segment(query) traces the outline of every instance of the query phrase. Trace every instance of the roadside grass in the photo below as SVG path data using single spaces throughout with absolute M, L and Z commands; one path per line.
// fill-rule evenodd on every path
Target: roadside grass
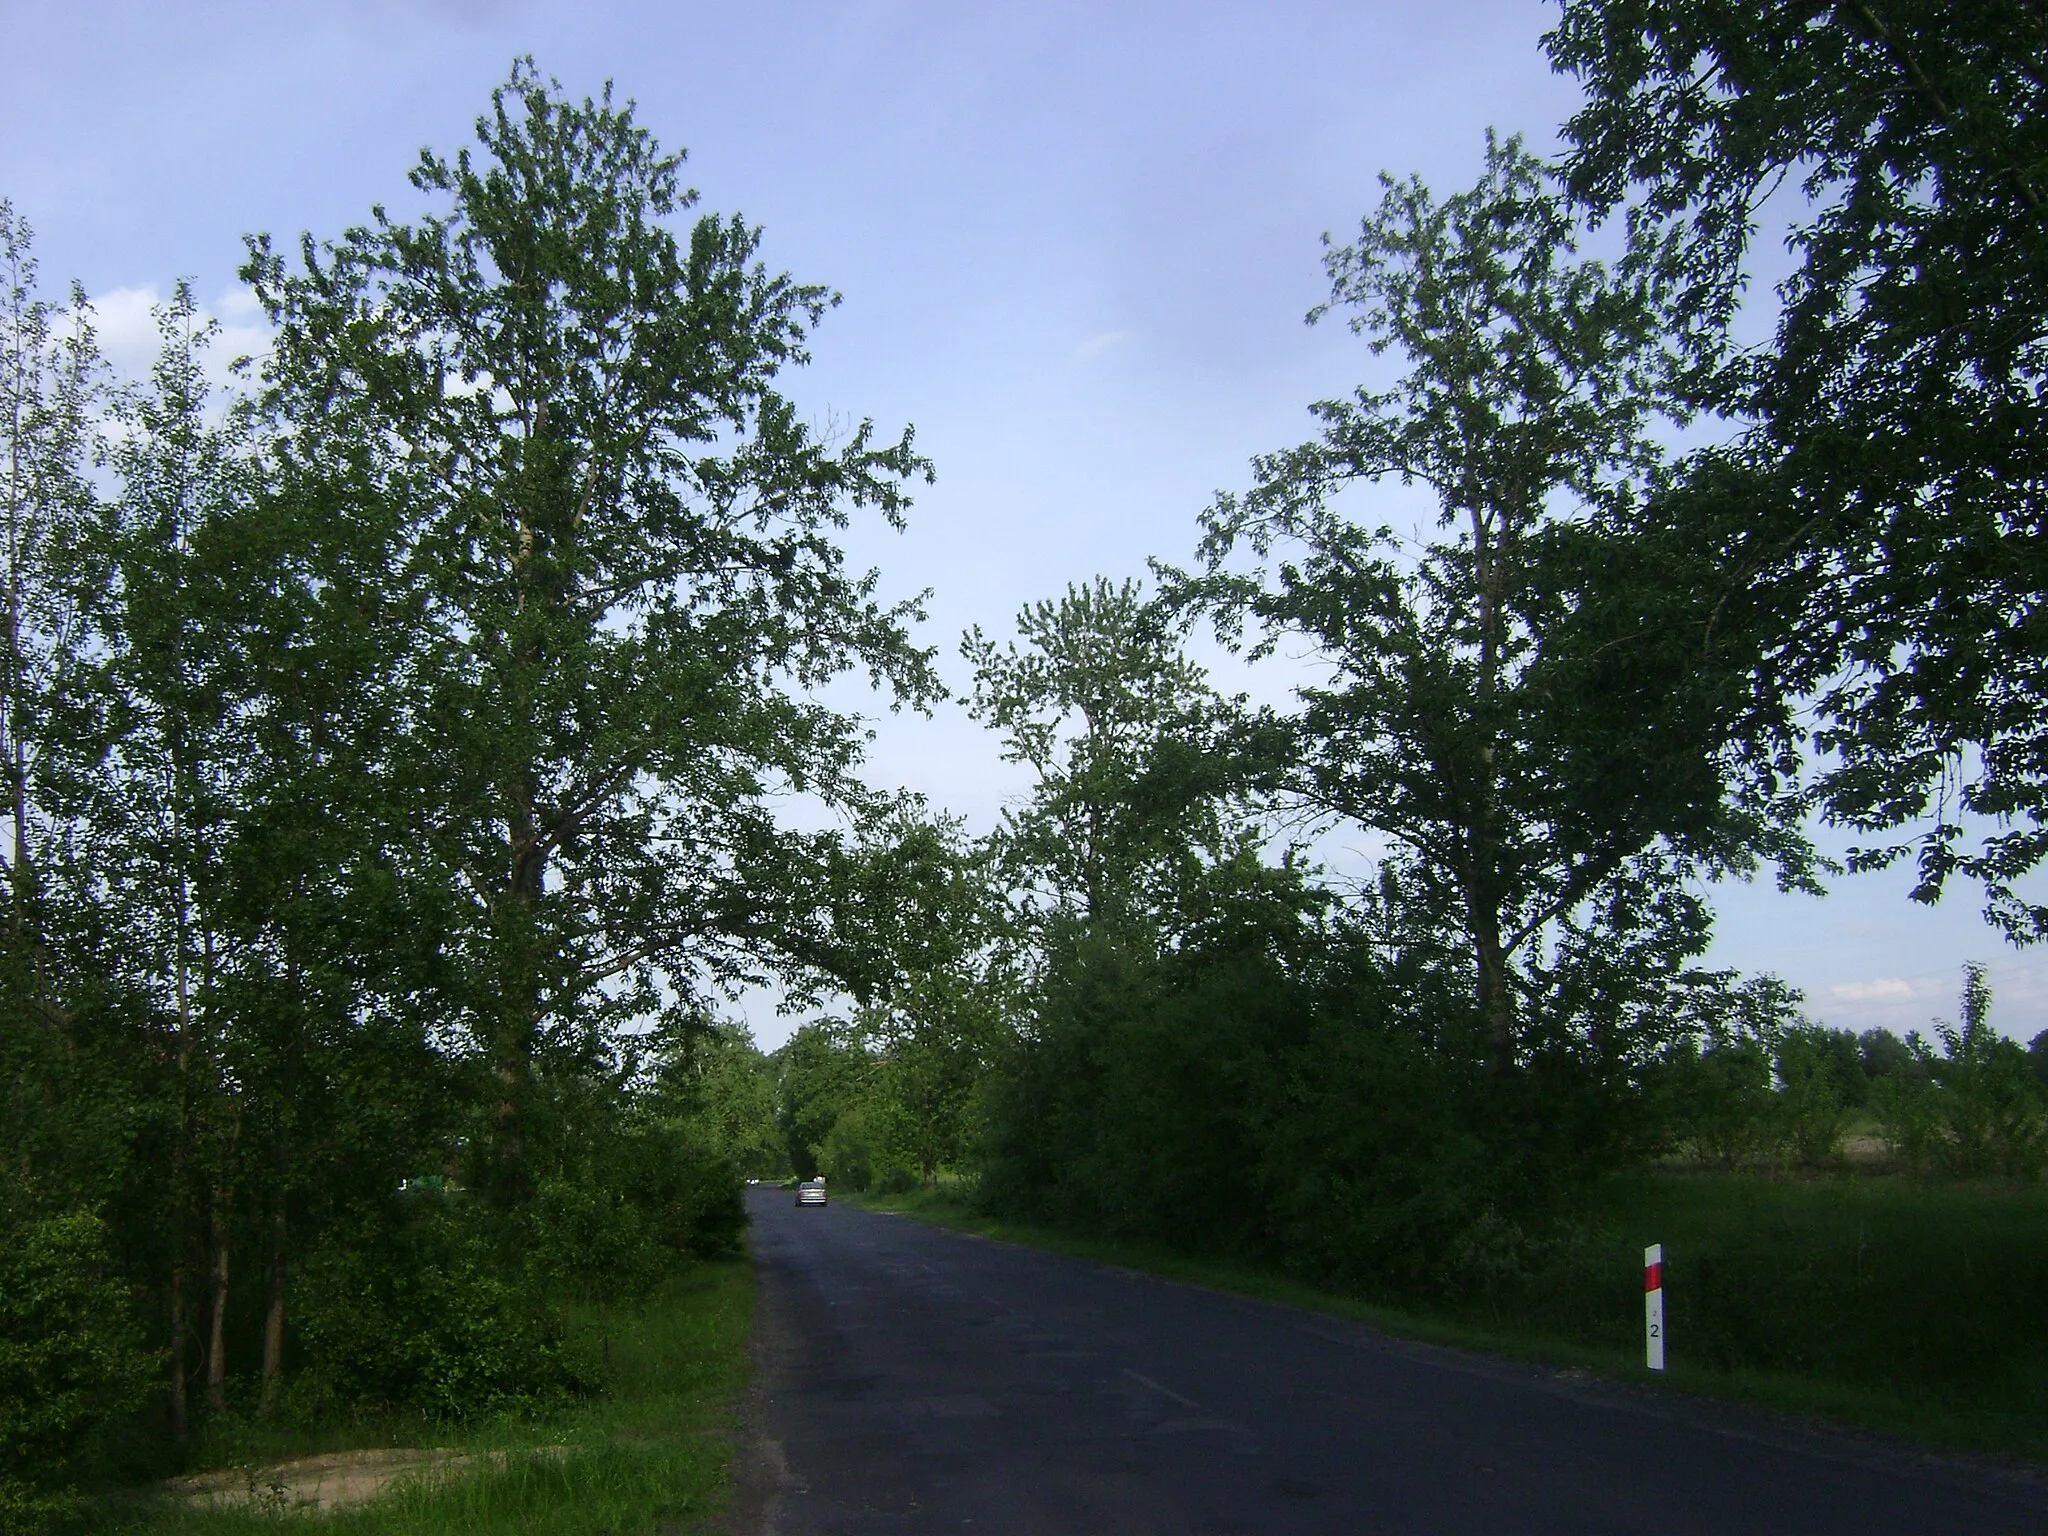
M 343 1536 L 657 1536 L 703 1531 L 724 1506 L 738 1431 L 737 1404 L 747 1381 L 754 1289 L 751 1265 L 736 1260 L 697 1263 L 640 1307 L 576 1307 L 570 1317 L 576 1347 L 604 1383 L 604 1391 L 545 1417 L 458 1425 L 396 1420 L 340 1425 L 324 1431 L 235 1425 L 216 1432 L 199 1448 L 202 1466 L 257 1471 L 270 1462 L 314 1453 L 400 1445 L 449 1451 L 474 1458 L 445 1476 L 404 1478 L 370 1503 L 317 1515 L 286 1509 L 281 1501 L 232 1508 L 187 1506 L 159 1490 L 105 1495 L 90 1512 L 90 1529 L 132 1536 L 251 1536 L 287 1525 Z
M 1009 1221 L 980 1212 L 967 1185 L 859 1198 L 858 1203 L 975 1234 L 1354 1319 L 1396 1336 L 1582 1370 L 1640 1387 L 1696 1393 L 1839 1422 L 1950 1450 L 2048 1460 L 2048 1189 L 2003 1183 L 1921 1184 L 1893 1177 L 1782 1178 L 1657 1170 L 1613 1181 L 1595 1193 L 1572 1229 L 1514 1250 L 1474 1255 L 1470 1289 L 1425 1306 L 1391 1305 L 1305 1283 L 1274 1265 Z M 1642 1247 L 1654 1241 L 1665 1246 L 1669 1369 L 1658 1378 L 1643 1367 Z

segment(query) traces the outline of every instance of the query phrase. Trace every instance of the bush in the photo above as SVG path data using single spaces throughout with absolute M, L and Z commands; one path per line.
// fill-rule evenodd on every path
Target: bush
M 1937 1169 L 1964 1178 L 1994 1174 L 2025 1180 L 2038 1178 L 2048 1157 L 2048 1098 L 2034 1072 L 2026 1049 L 1994 1032 L 1988 1021 L 1991 997 L 1980 966 L 1966 966 L 1961 1027 L 1938 1019 L 1934 1027 L 1942 1048 L 1939 1056 L 1917 1033 L 1908 1037 L 1912 1070 L 1898 1070 L 1879 1082 L 1872 1097 L 1895 1155 L 1911 1172 L 1924 1173 Z
M 0 1233 L 0 1533 L 36 1531 L 56 1521 L 70 1505 L 76 1478 L 100 1453 L 107 1432 L 141 1406 L 150 1392 L 156 1361 L 140 1344 L 141 1333 L 127 1289 L 111 1272 L 104 1227 L 96 1213 L 81 1212 L 22 1223 Z
M 842 1112 L 816 1151 L 818 1168 L 831 1183 L 855 1193 L 866 1193 L 875 1182 L 875 1154 L 864 1114 L 858 1107 Z
M 1667 1100 L 1675 1134 L 1696 1159 L 1727 1170 L 1746 1162 L 1762 1149 L 1774 1104 L 1771 1060 L 1762 1042 L 1746 1036 L 1711 1038 L 1701 1047 L 1685 1041 L 1668 1055 L 1660 1087 Z
M 1787 1030 L 1779 1041 L 1776 1068 L 1781 1087 L 1778 1097 L 1781 1143 L 1790 1159 L 1798 1166 L 1816 1168 L 1836 1161 L 1848 1117 L 1843 1073 L 1832 1043 L 1847 1036 L 1812 1028 Z
M 736 1167 L 695 1124 L 647 1118 L 627 1122 L 589 1147 L 571 1166 L 541 1181 L 526 1221 L 527 1261 L 544 1284 L 591 1300 L 626 1299 L 644 1294 L 693 1259 L 733 1256 L 740 1252 L 746 1219 L 742 1183 Z
M 336 1231 L 310 1256 L 299 1277 L 294 1304 L 297 1335 L 308 1357 L 307 1369 L 293 1384 L 291 1401 L 301 1418 L 402 1409 L 449 1419 L 535 1409 L 561 1399 L 582 1386 L 563 1355 L 561 1318 L 503 1257 L 475 1215 L 453 1202 L 430 1197 L 408 1202 L 397 1217 L 363 1221 L 355 1232 Z

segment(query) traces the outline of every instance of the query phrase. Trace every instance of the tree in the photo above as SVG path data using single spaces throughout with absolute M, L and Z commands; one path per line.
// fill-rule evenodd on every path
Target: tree
M 41 899 L 48 842 L 56 830 L 43 777 L 52 750 L 75 724 L 82 633 L 103 592 L 105 568 L 92 549 L 94 499 L 90 485 L 93 413 L 103 402 L 103 374 L 83 292 L 74 286 L 68 315 L 39 297 L 31 231 L 9 202 L 0 198 L 0 774 L 4 774 L 5 802 L 0 811 L 8 833 L 0 853 L 6 876 L 5 982 L 20 986 L 47 1023 L 63 1010 L 50 969 Z
M 1633 229 L 1615 266 L 1579 257 L 1574 221 L 1543 167 L 1515 141 L 1488 140 L 1484 175 L 1472 189 L 1439 201 L 1419 180 L 1382 179 L 1384 197 L 1353 242 L 1328 251 L 1331 298 L 1309 320 L 1349 309 L 1352 329 L 1407 365 L 1396 388 L 1316 404 L 1323 431 L 1312 443 L 1255 460 L 1251 492 L 1220 496 L 1204 516 L 1206 575 L 1176 581 L 1178 599 L 1210 605 L 1228 633 L 1251 620 L 1261 654 L 1288 636 L 1307 640 L 1327 678 L 1302 690 L 1294 793 L 1315 812 L 1378 832 L 1394 849 L 1405 900 L 1461 929 L 1493 1073 L 1508 1074 L 1542 1044 L 1522 999 L 1534 991 L 1654 1025 L 1661 1010 L 1640 993 L 1647 978 L 1672 976 L 1705 945 L 1707 914 L 1683 883 L 1691 871 L 1749 867 L 1760 847 L 1796 861 L 1798 843 L 1771 830 L 1771 769 L 1779 742 L 1737 700 L 1741 645 L 1672 644 L 1672 613 L 1699 601 L 1689 574 L 1614 533 L 1622 513 L 1663 486 L 1656 426 L 1689 419 L 1692 383 L 1716 342 L 1677 311 L 1671 243 Z M 1412 544 L 1351 519 L 1339 502 L 1345 487 L 1388 480 L 1424 485 L 1437 499 L 1439 534 Z M 1272 568 L 1233 566 L 1241 549 Z
M 205 1255 L 210 1320 L 205 1346 L 208 1406 L 221 1408 L 235 1154 L 246 1100 L 228 1062 L 229 1017 L 221 982 L 237 958 L 226 853 L 236 815 L 246 808 L 248 699 L 237 688 L 220 617 L 208 540 L 247 508 L 252 481 L 246 416 L 233 408 L 217 423 L 203 365 L 211 331 L 186 284 L 156 314 L 162 344 L 150 381 L 120 400 L 120 426 L 108 455 L 118 488 L 97 533 L 111 585 L 87 647 L 101 727 L 73 751 L 83 814 L 73 834 L 85 856 L 72 866 L 75 901 L 101 904 L 122 944 L 108 967 L 137 1000 L 172 1070 L 163 1231 L 167 1244 L 171 1406 L 175 1431 L 187 1432 L 187 1348 L 193 1339 L 193 1256 Z
M 1993 998 L 1981 964 L 1965 965 L 1959 1025 L 1940 1019 L 1932 1024 L 1943 1051 L 1939 1058 L 1925 1052 L 1922 1059 L 1936 1087 L 1935 1096 L 1947 1139 L 1941 1155 L 1954 1172 L 1966 1176 L 1994 1173 L 2031 1179 L 2039 1176 L 2048 1150 L 2048 1104 L 2021 1045 L 1997 1032 L 1988 1019 Z
M 327 487 L 331 518 L 377 529 L 394 589 L 417 611 L 414 644 L 403 661 L 412 752 L 389 776 L 448 892 L 446 945 L 459 971 L 460 1015 L 497 1084 L 478 1171 L 500 1199 L 517 1202 L 530 1185 L 529 1138 L 545 1124 L 541 1063 L 598 1050 L 617 1023 L 662 1009 L 694 1009 L 706 986 L 763 976 L 784 929 L 773 895 L 816 850 L 775 826 L 767 797 L 778 788 L 851 799 L 860 727 L 800 693 L 854 666 L 913 703 L 932 694 L 928 657 L 905 638 L 915 605 L 881 606 L 874 573 L 849 573 L 832 535 L 860 508 L 900 524 L 910 477 L 929 472 L 905 435 L 882 445 L 865 422 L 834 443 L 815 437 L 775 386 L 834 297 L 761 267 L 758 229 L 710 214 L 679 236 L 668 221 L 692 205 L 678 166 L 611 96 L 573 103 L 522 60 L 477 126 L 478 148 L 447 159 L 423 150 L 411 181 L 442 209 L 405 224 L 383 212 L 329 246 L 305 240 L 296 269 L 264 239 L 252 240 L 246 274 L 278 330 L 265 395 L 283 430 L 284 471 Z
M 1245 812 L 1249 798 L 1272 771 L 1256 749 L 1272 750 L 1236 702 L 1219 697 L 1182 651 L 1172 610 L 1143 596 L 1137 583 L 1099 579 L 1019 612 L 1019 642 L 999 646 L 977 627 L 964 638 L 961 652 L 976 670 L 970 711 L 1005 736 L 1004 757 L 1031 767 L 1039 777 L 1029 804 L 1006 812 L 995 858 L 1029 901 L 1038 904 L 1035 921 L 1062 917 L 1125 936 L 1150 933 L 1154 943 L 1184 929 L 1205 871 L 1254 862 L 1260 839 Z
M 715 1150 L 748 1176 L 778 1175 L 788 1168 L 788 1152 L 776 1118 L 774 1063 L 755 1046 L 750 1033 L 742 1026 L 726 1026 L 707 1031 L 692 1031 L 681 1039 L 666 1042 L 657 1066 L 654 1102 L 664 1114 L 699 1120 Z
M 2030 0 L 1907 6 L 1892 0 L 1802 0 L 1759 7 L 1722 0 L 1567 0 L 1547 44 L 1553 62 L 1585 83 L 1588 101 L 1567 127 L 1572 193 L 1599 214 L 1627 206 L 1685 236 L 1690 310 L 1725 316 L 1739 304 L 1760 229 L 1785 218 L 1796 269 L 1780 286 L 1773 344 L 1727 360 L 1715 396 L 1755 430 L 1701 467 L 1750 481 L 1739 525 L 1700 531 L 1678 502 L 1674 529 L 1720 549 L 1728 592 L 1775 587 L 1784 616 L 1758 684 L 1818 701 L 1819 802 L 1838 825 L 1891 837 L 1856 852 L 1854 867 L 1883 867 L 1918 849 L 1917 900 L 1935 901 L 1953 874 L 1981 882 L 1990 919 L 2017 943 L 2048 937 L 2048 909 L 2018 883 L 2048 855 L 2048 624 L 2048 567 L 2041 546 L 2048 453 L 2048 79 L 2048 17 Z
M 866 1118 L 888 1152 L 917 1172 L 926 1186 L 934 1186 L 940 1168 L 959 1163 L 971 1145 L 973 1096 L 1004 1033 L 998 992 L 975 975 L 957 969 L 920 972 L 883 1005 L 864 1010 L 855 1024 L 877 1063 L 866 1104 Z
M 803 1025 L 772 1055 L 777 1067 L 776 1112 L 793 1169 L 800 1179 L 817 1174 L 819 1151 L 842 1116 L 864 1101 L 874 1064 L 860 1044 L 846 1040 L 844 1028 L 820 1021 Z

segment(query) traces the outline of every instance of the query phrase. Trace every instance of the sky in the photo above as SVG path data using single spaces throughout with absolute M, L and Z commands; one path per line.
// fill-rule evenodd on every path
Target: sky
M 1250 456 L 1311 437 L 1307 405 L 1386 374 L 1340 323 L 1302 323 L 1326 289 L 1318 239 L 1355 230 L 1386 170 L 1450 191 L 1474 181 L 1489 125 L 1547 151 L 1577 95 L 1539 51 L 1553 8 L 1536 0 L 1202 2 L 874 0 L 539 4 L 539 0 L 265 0 L 255 3 L 0 0 L 0 191 L 34 227 L 46 294 L 83 283 L 115 361 L 134 368 L 153 347 L 148 305 L 187 277 L 234 349 L 261 344 L 257 315 L 235 280 L 246 232 L 334 237 L 380 202 L 399 214 L 416 204 L 404 176 L 421 146 L 457 150 L 515 56 L 529 53 L 575 95 L 615 83 L 663 145 L 684 148 L 702 207 L 761 224 L 767 262 L 843 295 L 789 391 L 819 424 L 871 418 L 887 434 L 909 422 L 937 470 L 902 535 L 856 526 L 848 547 L 898 597 L 931 590 L 923 633 L 956 691 L 967 681 L 956 645 L 969 624 L 1005 634 L 1019 607 L 1096 575 L 1143 576 L 1149 557 L 1191 561 L 1199 513 L 1217 491 L 1245 486 Z M 1837 1027 L 1905 1030 L 1954 1013 L 1964 961 L 1988 965 L 1999 1027 L 2023 1040 L 2048 1027 L 2048 955 L 2012 950 L 1981 921 L 1972 891 L 1920 908 L 1898 872 L 1839 879 L 1824 900 L 1743 884 L 1718 889 L 1714 965 L 1777 973 L 1806 992 L 1809 1014 Z M 848 698 L 876 715 L 870 779 L 915 789 L 986 831 L 1025 783 L 956 702 L 923 719 Z M 1403 523 L 1425 513 L 1392 489 L 1359 515 Z M 755 1035 L 773 1045 L 790 1025 L 761 1011 Z M 1339 837 L 1328 854 L 1340 866 L 1358 850 Z

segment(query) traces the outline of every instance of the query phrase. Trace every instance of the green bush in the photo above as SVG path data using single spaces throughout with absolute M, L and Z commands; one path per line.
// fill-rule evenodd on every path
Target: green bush
M 525 1222 L 528 1263 L 540 1281 L 550 1288 L 591 1300 L 626 1299 L 645 1294 L 690 1260 L 736 1256 L 741 1250 L 746 1219 L 741 1177 L 732 1161 L 694 1123 L 646 1117 L 626 1122 L 590 1144 L 575 1161 L 540 1183 Z
M 887 1167 L 875 1186 L 876 1192 L 883 1195 L 900 1195 L 922 1187 L 922 1181 L 914 1170 L 899 1165 Z
M 1781 1145 L 1795 1166 L 1818 1167 L 1835 1162 L 1848 1118 L 1844 1076 L 1833 1041 L 1847 1036 L 1812 1028 L 1787 1030 L 1779 1041 L 1776 1066 L 1780 1087 L 1777 1106 Z
M 2038 1178 L 2048 1157 L 2048 1098 L 2025 1048 L 1995 1032 L 1988 1021 L 1991 997 L 1981 966 L 1966 966 L 1961 1026 L 1938 1020 L 1933 1024 L 1941 1047 L 1939 1054 L 1916 1033 L 1907 1038 L 1910 1063 L 1877 1082 L 1871 1099 L 1895 1156 L 1906 1169 L 1918 1175 L 1938 1171 L 1966 1179 L 1994 1174 L 2027 1181 Z
M 1702 1044 L 1684 1041 L 1667 1056 L 1661 1083 L 1675 1137 L 1698 1160 L 1727 1170 L 1745 1163 L 1764 1148 L 1774 1105 L 1771 1058 L 1761 1041 L 1745 1036 L 1709 1039 Z
M 70 1506 L 73 1485 L 99 1453 L 108 1432 L 142 1405 L 150 1392 L 156 1361 L 141 1345 L 141 1332 L 127 1289 L 112 1273 L 103 1223 L 93 1212 L 79 1212 L 22 1223 L 0 1232 L 0 1533 L 35 1531 L 56 1522 Z
M 855 1108 L 841 1113 L 817 1150 L 818 1168 L 832 1184 L 856 1193 L 866 1193 L 876 1180 L 875 1153 L 863 1110 Z
M 456 1203 L 430 1198 L 411 1202 L 395 1219 L 365 1220 L 353 1232 L 335 1231 L 308 1259 L 294 1291 L 294 1319 L 308 1365 L 293 1384 L 291 1400 L 301 1418 L 401 1409 L 451 1419 L 541 1408 L 581 1387 L 564 1354 L 561 1317 L 504 1257 L 479 1218 Z

